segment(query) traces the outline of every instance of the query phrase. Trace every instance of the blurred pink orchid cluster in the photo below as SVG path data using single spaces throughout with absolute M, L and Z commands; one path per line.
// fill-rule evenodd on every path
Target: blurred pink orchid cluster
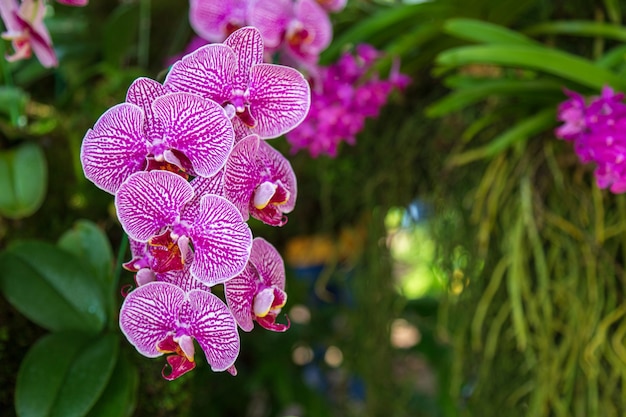
M 575 151 L 583 163 L 595 163 L 596 167 L 595 171 L 596 181 L 600 188 L 609 188 L 612 193 L 626 193 L 626 105 L 623 101 L 624 93 L 616 93 L 610 87 L 604 87 L 600 96 L 587 100 L 577 92 L 566 90 L 569 99 L 559 105 L 557 119 L 565 123 L 556 129 L 555 134 L 558 138 L 573 142 Z
M 276 60 L 284 64 L 299 68 L 308 74 L 308 80 L 312 87 L 311 108 L 309 114 L 303 123 L 286 136 L 294 153 L 306 148 L 313 157 L 325 154 L 335 158 L 341 141 L 354 144 L 358 133 L 363 129 L 366 118 L 377 117 L 380 109 L 387 101 L 389 94 L 395 89 L 403 89 L 409 82 L 409 77 L 400 74 L 396 62 L 390 73 L 388 81 L 381 78 L 373 69 L 374 63 L 384 55 L 367 44 L 356 47 L 356 55 L 348 51 L 334 65 L 323 67 L 318 65 L 319 56 L 329 45 L 332 39 L 332 26 L 328 13 L 343 10 L 347 0 L 233 0 L 216 2 L 208 0 L 190 0 L 190 24 L 199 36 L 191 41 L 184 53 L 189 53 L 207 42 L 219 42 L 235 30 L 245 25 L 255 26 L 261 33 L 265 44 L 265 60 L 269 62 Z
M 50 35 L 44 22 L 46 10 L 46 1 L 42 0 L 7 0 L 0 0 L 0 16 L 4 24 L 5 30 L 2 34 L 3 39 L 11 41 L 14 52 L 6 56 L 7 61 L 12 62 L 30 58 L 33 52 L 44 67 L 54 67 L 58 65 L 58 61 L 54 51 Z M 60 3 L 69 6 L 86 6 L 89 0 L 56 0 Z
M 327 67 L 319 67 L 317 76 L 310 81 L 312 85 L 311 108 L 305 120 L 295 129 L 286 135 L 294 153 L 305 148 L 313 158 L 323 154 L 336 158 L 339 144 L 344 141 L 353 146 L 356 142 L 356 135 L 363 129 L 366 118 L 376 118 L 387 100 L 389 95 L 394 89 L 403 90 L 409 83 L 411 78 L 400 73 L 395 62 L 387 80 L 383 79 L 371 68 L 382 54 L 370 45 L 363 44 L 357 46 L 354 54 L 347 52 L 334 64 Z

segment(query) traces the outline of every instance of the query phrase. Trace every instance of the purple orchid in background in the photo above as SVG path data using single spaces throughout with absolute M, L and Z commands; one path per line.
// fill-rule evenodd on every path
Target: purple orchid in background
M 58 61 L 52 45 L 51 37 L 43 21 L 45 13 L 45 2 L 42 0 L 24 0 L 20 3 L 16 0 L 0 0 L 0 16 L 4 23 L 6 30 L 2 35 L 3 39 L 11 41 L 14 53 L 5 57 L 10 62 L 30 58 L 33 51 L 41 64 L 45 67 L 54 67 L 58 65 Z
M 247 25 L 247 11 L 250 0 L 227 0 L 223 1 L 205 0 L 190 0 L 189 20 L 192 27 L 197 34 L 204 39 L 211 42 L 221 42 L 235 31 Z
M 626 132 L 626 106 L 623 102 L 624 93 L 616 93 L 610 87 L 604 87 L 600 96 L 591 98 L 588 104 L 583 96 L 575 92 L 564 90 L 570 98 L 558 106 L 557 119 L 565 123 L 555 130 L 555 134 L 558 138 L 573 142 L 575 151 L 583 163 L 593 162 L 596 166 L 595 175 L 598 186 L 603 189 L 608 187 L 612 193 L 626 193 Z
M 268 330 L 280 332 L 286 331 L 289 327 L 289 323 L 281 324 L 275 322 L 277 316 L 286 302 L 287 298 L 285 291 L 285 270 L 282 258 L 276 249 L 264 239 L 255 237 L 253 244 L 249 262 L 245 270 L 239 275 L 228 281 L 224 284 L 226 301 L 241 329 L 248 332 L 253 329 L 255 321 Z
M 288 67 L 263 63 L 263 41 L 259 31 L 252 27 L 246 27 L 236 31 L 225 40 L 223 44 L 213 44 L 205 46 L 186 56 L 173 65 L 164 83 L 165 92 L 186 92 L 199 95 L 219 103 L 226 108 L 227 113 L 237 115 L 232 120 L 237 140 L 253 132 L 264 139 L 275 138 L 294 128 L 303 120 L 308 111 L 310 103 L 310 91 L 308 83 L 298 71 Z
M 224 181 L 224 194 L 240 211 L 245 221 L 251 216 L 269 225 L 280 226 L 286 224 L 287 220 L 285 214 L 291 212 L 295 205 L 297 194 L 297 188 L 296 177 L 290 164 L 285 157 L 256 135 L 250 135 L 237 143 L 234 147 L 225 166 Z
M 356 49 L 356 56 L 349 52 L 341 56 L 338 62 L 328 67 L 320 67 L 311 82 L 313 86 L 310 112 L 303 123 L 286 135 L 294 153 L 302 149 L 307 149 L 313 158 L 325 153 L 333 158 L 337 155 L 339 143 L 345 142 L 353 146 L 356 142 L 356 135 L 363 129 L 366 118 L 377 117 L 382 107 L 386 103 L 390 93 L 395 89 L 402 90 L 408 85 L 410 79 L 399 72 L 397 61 L 393 65 L 387 80 L 381 80 L 377 74 L 372 72 L 373 65 L 383 55 L 369 45 L 359 45 Z
M 194 338 L 205 354 L 207 360 L 213 371 L 228 371 L 235 375 L 234 363 L 239 353 L 240 343 L 235 320 L 224 302 L 210 292 L 197 289 L 186 291 L 171 283 L 165 282 L 150 282 L 132 291 L 125 299 L 121 308 L 119 321 L 121 330 L 130 342 L 142 355 L 152 358 L 167 354 L 167 361 L 172 371 L 167 375 L 165 367 L 162 376 L 170 381 L 195 368 Z
M 289 59 L 282 61 L 291 64 L 300 65 L 308 69 L 317 64 L 321 52 L 328 47 L 332 39 L 332 25 L 326 11 L 314 0 L 277 0 L 270 2 L 263 0 L 252 0 L 248 13 L 250 25 L 258 28 L 262 35 L 265 42 L 265 47 L 272 51 L 284 51 Z
M 326 10 L 329 11 L 333 12 L 337 12 L 341 10 L 346 7 L 347 0 L 316 0 L 319 5 Z
M 241 272 L 247 263 L 251 247 L 252 237 L 249 227 L 243 220 L 241 214 L 233 204 L 221 196 L 209 194 L 202 196 L 196 208 L 194 202 L 194 189 L 183 177 L 167 171 L 134 172 L 120 187 L 114 199 L 120 223 L 130 238 L 140 242 L 149 242 L 157 236 L 164 236 L 177 246 L 183 263 L 191 261 L 184 255 L 190 252 L 190 245 L 194 246 L 190 272 L 195 278 L 210 286 L 225 282 Z
M 164 169 L 200 176 L 212 176 L 223 166 L 234 142 L 234 132 L 229 117 L 220 105 L 210 100 L 185 92 L 165 93 L 160 83 L 147 78 L 138 78 L 129 88 L 126 103 L 118 104 L 105 112 L 85 135 L 81 150 L 81 160 L 85 175 L 100 188 L 112 194 L 116 193 L 120 186 L 132 173 L 143 170 Z

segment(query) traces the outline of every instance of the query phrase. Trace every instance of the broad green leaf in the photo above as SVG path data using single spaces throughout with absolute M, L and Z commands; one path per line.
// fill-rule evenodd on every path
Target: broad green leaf
M 443 27 L 445 33 L 466 40 L 490 44 L 529 45 L 537 45 L 537 42 L 520 33 L 495 24 L 474 19 L 458 18 L 454 18 L 446 21 Z
M 532 36 L 549 34 L 558 35 L 569 35 L 591 37 L 602 37 L 617 40 L 622 42 L 626 41 L 626 29 L 621 26 L 608 23 L 589 21 L 577 21 L 571 20 L 569 21 L 554 21 L 538 24 L 524 30 L 524 32 Z
M 565 52 L 542 47 L 519 45 L 481 45 L 456 48 L 441 53 L 437 58 L 437 63 L 448 68 L 474 64 L 492 64 L 515 67 L 528 68 L 546 72 L 597 90 L 608 84 L 620 91 L 626 90 L 626 81 L 613 73 L 593 64 L 591 61 Z
M 598 66 L 607 69 L 611 69 L 617 66 L 626 62 L 626 43 L 615 47 L 607 52 L 597 60 L 594 62 Z
M 104 390 L 112 374 L 118 356 L 119 344 L 118 336 L 110 334 L 95 338 L 89 338 L 86 334 L 61 332 L 47 335 L 41 339 L 29 350 L 20 366 L 17 377 L 15 399 L 15 406 L 18 417 L 75 417 L 84 416 L 94 405 Z
M 451 158 L 449 163 L 452 165 L 462 165 L 479 159 L 492 157 L 504 151 L 516 143 L 524 141 L 531 137 L 544 131 L 554 124 L 556 119 L 555 109 L 549 108 L 527 118 L 516 124 L 495 138 L 488 144 L 480 148 L 471 150 Z
M 621 9 L 620 0 L 604 0 L 604 4 L 608 15 L 611 22 L 615 24 L 622 24 L 622 14 Z
M 0 202 L 0 215 L 11 218 L 22 218 L 32 215 L 41 205 L 45 196 L 47 187 L 47 164 L 42 150 L 35 144 L 25 143 L 0 153 Z
M 94 275 L 101 283 L 105 291 L 111 290 L 109 287 L 112 282 L 113 253 L 108 238 L 100 228 L 94 223 L 88 220 L 78 220 L 75 224 L 73 228 L 64 233 L 58 241 L 58 245 L 62 248 L 82 259 L 92 268 Z
M 562 86 L 558 83 L 545 80 L 522 81 L 516 80 L 491 80 L 475 86 L 457 90 L 426 108 L 426 115 L 430 117 L 440 117 L 453 111 L 461 109 L 493 95 L 502 95 L 551 94 L 561 92 Z
M 133 413 L 136 403 L 136 397 L 139 380 L 138 372 L 136 368 L 124 355 L 120 355 L 108 384 L 98 401 L 90 411 L 87 417 L 130 417 Z
M 50 244 L 34 241 L 25 241 L 13 245 L 0 254 L 0 286 L 7 300 L 24 315 L 37 324 L 52 331 L 77 330 L 95 333 L 102 329 L 106 320 L 103 292 L 93 274 L 82 261 L 66 251 Z

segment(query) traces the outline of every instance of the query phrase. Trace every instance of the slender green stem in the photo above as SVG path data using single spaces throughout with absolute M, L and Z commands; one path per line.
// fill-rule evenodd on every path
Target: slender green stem
M 140 67 L 147 68 L 149 61 L 150 38 L 151 24 L 151 0 L 140 0 L 139 30 L 138 51 L 138 63 Z

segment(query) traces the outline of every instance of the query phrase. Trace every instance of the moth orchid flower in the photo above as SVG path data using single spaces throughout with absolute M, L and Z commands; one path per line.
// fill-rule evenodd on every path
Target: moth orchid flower
M 241 329 L 247 332 L 251 331 L 254 326 L 253 320 L 266 329 L 279 332 L 285 332 L 291 324 L 281 324 L 275 322 L 277 316 L 286 302 L 287 298 L 285 291 L 285 270 L 283 261 L 277 250 L 263 238 L 254 238 L 249 262 L 245 270 L 240 274 L 224 284 L 226 301 Z
M 216 296 L 210 292 L 197 289 L 186 291 L 171 283 L 165 282 L 151 282 L 137 288 L 126 297 L 121 308 L 119 321 L 121 330 L 130 342 L 142 355 L 152 358 L 167 354 L 167 361 L 171 368 L 170 372 L 166 374 L 166 366 L 162 374 L 165 379 L 174 380 L 195 367 L 195 355 L 194 338 L 202 349 L 210 366 L 213 371 L 228 371 L 235 374 L 233 365 L 239 353 L 240 343 L 236 322 L 226 305 Z
M 212 176 L 222 168 L 234 142 L 234 133 L 230 119 L 220 105 L 210 100 L 186 92 L 165 93 L 160 83 L 147 78 L 138 78 L 129 88 L 126 101 L 109 109 L 98 119 L 93 128 L 88 130 L 82 143 L 81 158 L 85 176 L 102 189 L 112 194 L 116 193 L 120 186 L 132 173 L 145 170 L 163 169 L 200 176 Z
M 6 32 L 2 33 L 2 38 L 11 41 L 14 53 L 5 57 L 10 62 L 30 58 L 32 51 L 44 67 L 54 67 L 58 65 L 58 61 L 52 45 L 51 37 L 43 21 L 45 13 L 45 2 L 42 0 L 23 0 L 19 5 L 17 0 L 0 0 L 0 16 L 3 20 Z
M 164 83 L 165 91 L 181 91 L 199 95 L 219 103 L 226 108 L 228 113 L 236 115 L 232 120 L 237 140 L 251 133 L 257 134 L 264 139 L 275 138 L 292 129 L 302 121 L 308 112 L 310 101 L 310 89 L 308 83 L 298 71 L 289 67 L 263 63 L 263 41 L 260 33 L 255 27 L 245 27 L 234 32 L 221 44 L 213 44 L 207 45 L 184 57 L 173 65 Z
M 168 230 L 151 238 L 146 242 L 141 242 L 130 239 L 130 246 L 132 259 L 123 265 L 125 269 L 136 273 L 135 277 L 137 285 L 154 280 L 156 274 L 180 270 L 190 261 L 192 255 L 187 244 L 181 248 L 171 237 Z M 186 205 L 185 209 L 186 217 L 195 218 L 198 214 L 201 198 L 206 194 L 223 195 L 223 169 L 211 177 L 196 177 L 190 183 L 195 195 Z
M 223 197 L 209 194 L 201 197 L 197 208 L 194 208 L 194 189 L 185 179 L 171 172 L 159 170 L 138 172 L 131 175 L 120 187 L 115 198 L 115 204 L 121 225 L 130 238 L 140 242 L 148 242 L 156 236 L 166 235 L 178 248 L 184 263 L 186 254 L 190 250 L 189 246 L 193 245 L 193 258 L 190 269 L 191 274 L 197 279 L 209 286 L 221 283 L 240 273 L 244 269 L 250 253 L 252 238 L 250 229 L 235 206 Z
M 284 156 L 265 141 L 261 141 L 257 135 L 250 135 L 237 143 L 234 147 L 225 166 L 224 181 L 224 196 L 239 209 L 245 221 L 251 216 L 267 224 L 275 226 L 283 226 L 287 221 L 285 214 L 291 212 L 295 206 L 297 194 L 297 186 L 295 174 L 289 162 Z
M 298 63 L 302 64 L 308 68 L 316 64 L 322 51 L 326 49 L 332 40 L 332 26 L 327 13 L 315 0 L 277 0 L 270 2 L 263 0 L 252 0 L 249 11 L 249 21 L 251 25 L 257 27 L 261 33 L 265 42 L 265 47 L 271 50 L 280 50 L 286 52 L 289 58 Z
M 224 1 L 202 0 L 190 0 L 190 4 L 189 19 L 191 26 L 198 35 L 207 40 L 213 42 L 221 42 L 236 30 L 246 26 L 246 17 L 249 0 L 230 0 Z

